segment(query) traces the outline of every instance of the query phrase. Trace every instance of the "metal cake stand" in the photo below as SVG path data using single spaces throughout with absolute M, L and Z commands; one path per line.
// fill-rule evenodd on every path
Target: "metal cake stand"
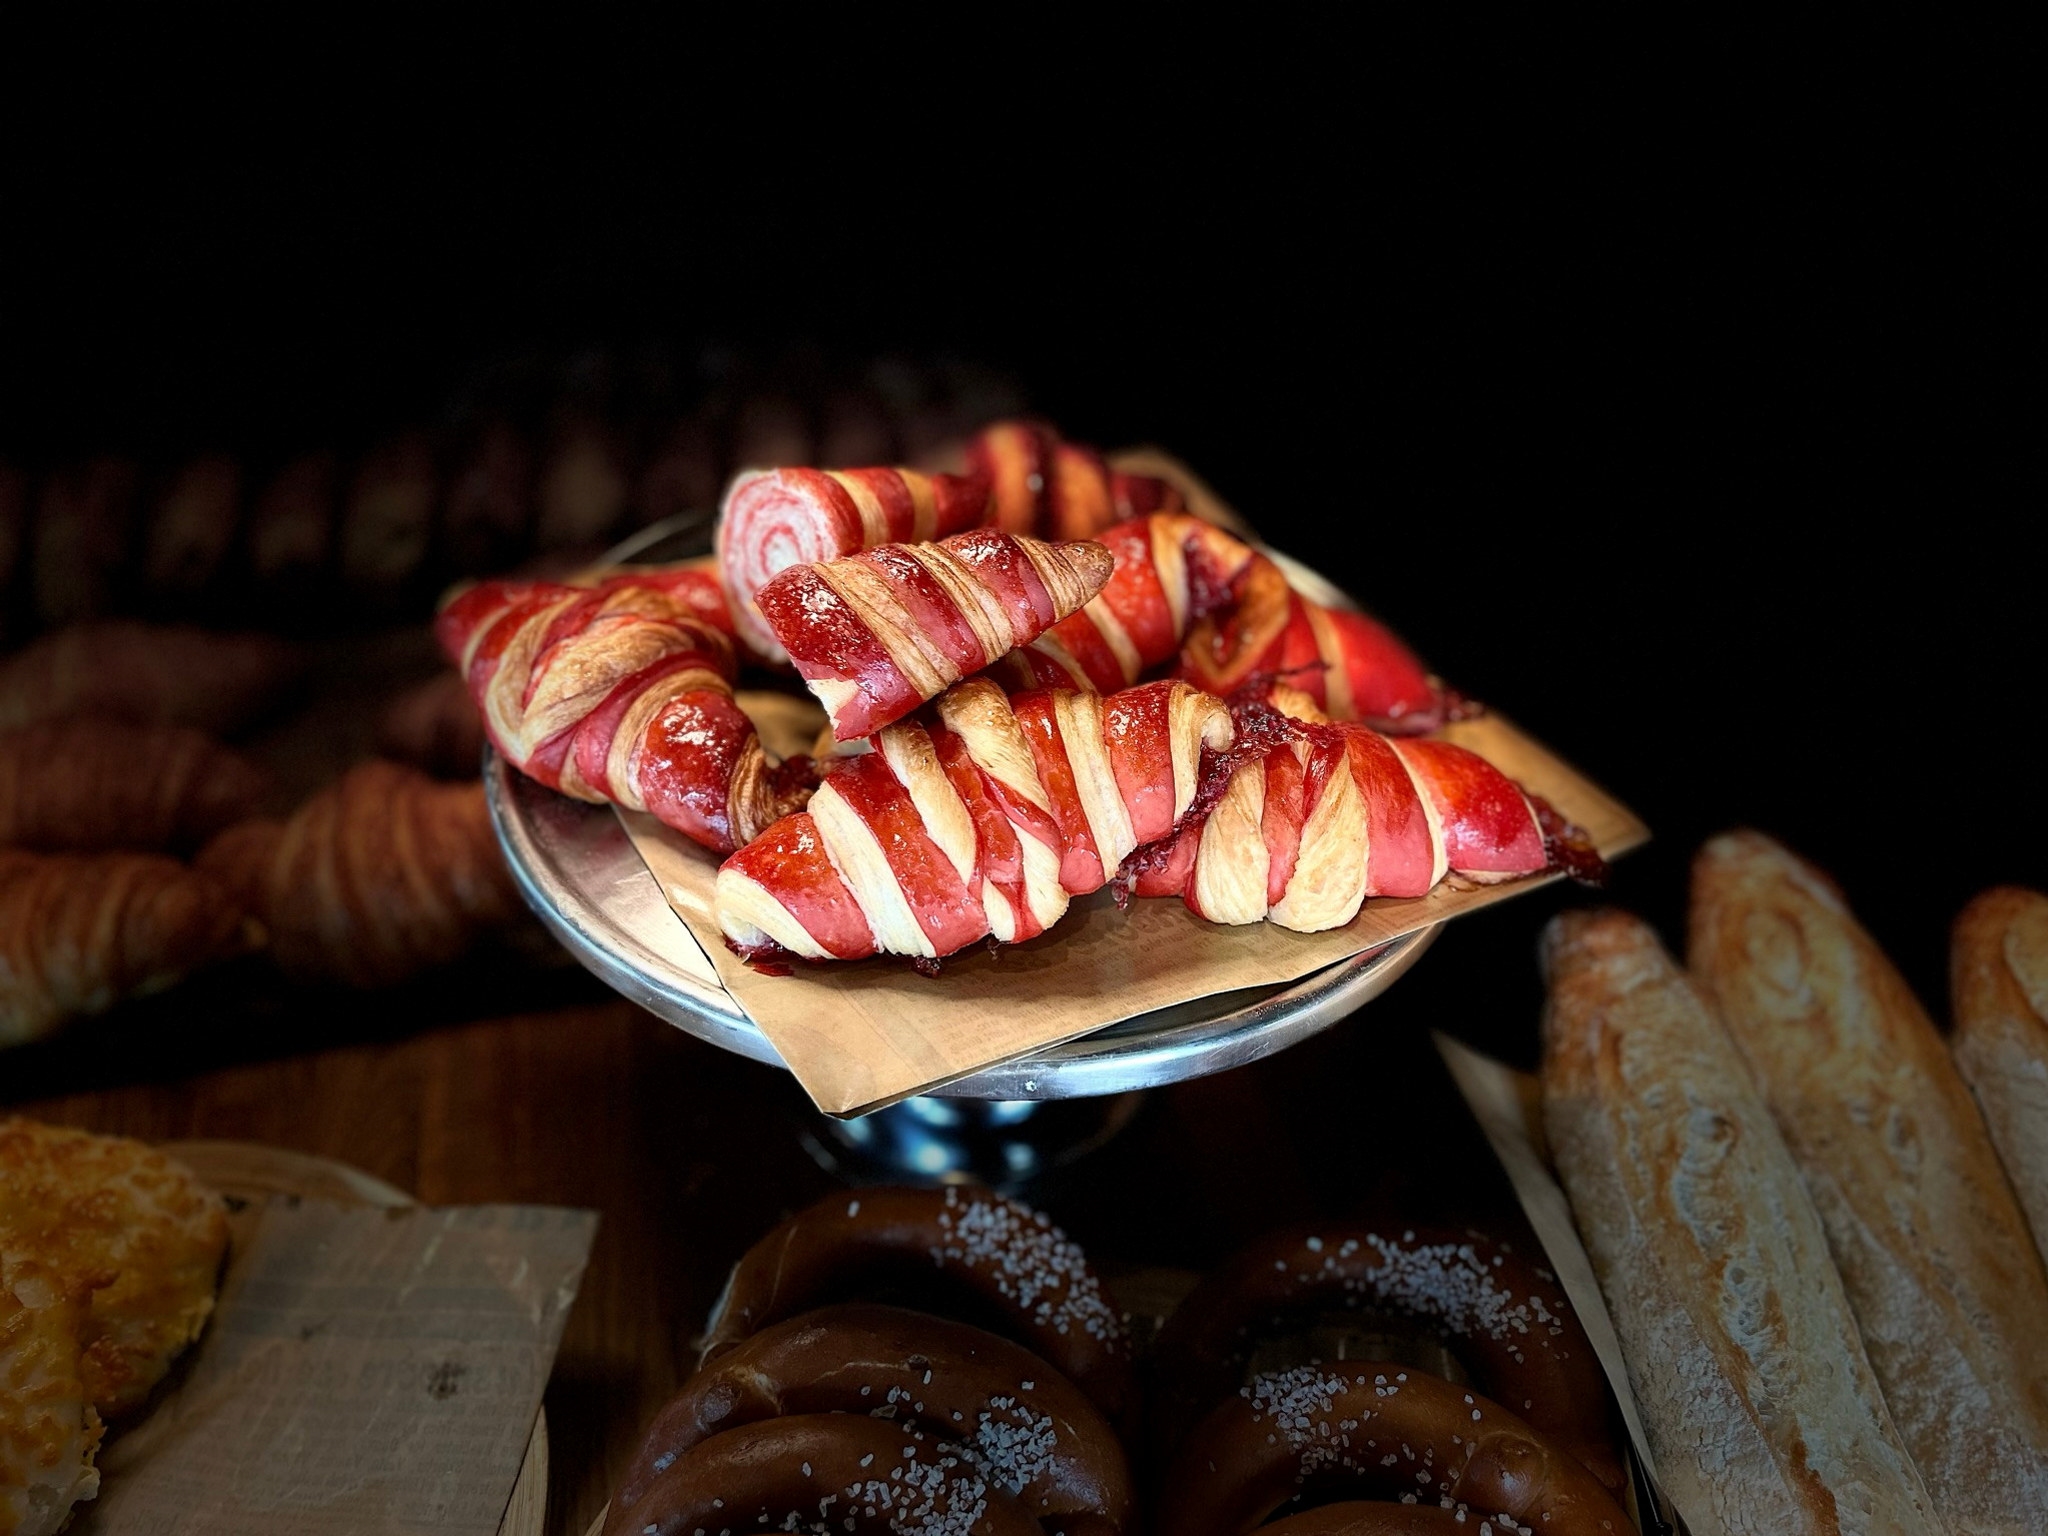
M 813 1149 L 848 1175 L 984 1176 L 998 1182 L 1024 1182 L 1095 1145 L 1123 1122 L 1144 1090 L 1240 1067 L 1291 1047 L 1338 1022 L 1399 979 L 1435 940 L 1439 924 L 1282 985 L 1239 990 L 1140 1015 L 1033 1055 L 999 1064 L 856 1121 L 827 1121 Z M 492 819 L 512 872 L 527 902 L 559 941 L 602 981 L 658 1017 L 715 1046 L 768 1065 L 782 1065 L 775 1049 L 726 991 L 668 957 L 697 943 L 672 909 L 610 808 L 571 800 L 516 773 L 494 752 L 487 752 L 483 775 Z M 651 527 L 611 553 L 617 562 L 680 559 L 703 548 L 703 520 Z M 1317 599 L 1350 605 L 1343 594 L 1293 561 L 1284 562 Z M 1048 1114 L 1049 1101 L 1097 1100 L 1092 1109 Z

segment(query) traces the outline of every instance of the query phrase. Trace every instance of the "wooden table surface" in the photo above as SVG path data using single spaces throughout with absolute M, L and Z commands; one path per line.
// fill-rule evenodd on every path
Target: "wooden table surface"
M 596 1245 L 545 1396 L 553 1449 L 549 1531 L 580 1536 L 603 1503 L 645 1423 L 688 1370 L 691 1343 L 734 1257 L 783 1214 L 835 1185 L 801 1140 L 818 1123 L 786 1075 L 708 1047 L 611 995 L 580 972 L 543 969 L 537 977 L 356 999 L 281 993 L 229 1026 L 206 1022 L 204 992 L 156 1012 L 144 1007 L 0 1062 L 0 1109 L 146 1139 L 235 1138 L 343 1159 L 436 1205 L 505 1200 L 583 1206 L 602 1213 Z M 1109 1269 L 1200 1269 L 1267 1227 L 1352 1213 L 1514 1225 L 1510 1195 L 1429 1047 L 1425 1025 L 1444 1018 L 1442 987 L 1501 946 L 1506 935 L 1452 931 L 1411 977 L 1343 1026 L 1266 1063 L 1154 1093 L 1110 1143 L 1030 1192 Z M 463 1002 L 525 992 L 537 1011 L 464 1017 Z

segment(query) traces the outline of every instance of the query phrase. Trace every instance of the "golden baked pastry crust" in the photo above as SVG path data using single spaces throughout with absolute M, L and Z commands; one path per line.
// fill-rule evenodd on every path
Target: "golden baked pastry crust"
M 229 1236 L 224 1203 L 178 1162 L 139 1142 L 14 1118 L 0 1121 L 0 1254 L 10 1264 L 31 1262 L 90 1292 L 82 1333 L 81 1379 L 92 1405 L 110 1419 L 139 1408 L 179 1353 L 198 1336 L 211 1312 Z

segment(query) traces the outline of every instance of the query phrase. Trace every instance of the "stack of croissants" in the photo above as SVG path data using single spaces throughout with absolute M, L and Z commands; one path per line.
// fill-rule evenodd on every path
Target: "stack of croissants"
M 1172 1309 L 1146 1351 L 1090 1259 L 1040 1211 L 985 1188 L 868 1188 L 832 1195 L 788 1218 L 739 1258 L 706 1326 L 696 1372 L 652 1421 L 601 1523 L 605 1536 L 688 1536 L 759 1531 L 953 1533 L 963 1536 L 1247 1536 L 1374 1536 L 1416 1532 L 1622 1536 L 1634 1530 L 1612 1403 L 1596 1356 L 1556 1277 L 1508 1242 L 1481 1232 L 1352 1221 L 1266 1233 L 1206 1277 Z M 1333 1329 L 1354 1345 L 1349 1359 L 1317 1358 Z
M 366 987 L 395 983 L 464 954 L 482 933 L 511 924 L 520 905 L 492 835 L 471 750 L 468 782 L 443 782 L 411 764 L 382 757 L 358 764 L 282 818 L 262 815 L 272 796 L 270 775 L 223 739 L 247 728 L 290 691 L 302 668 L 295 648 L 270 637 L 111 621 L 57 630 L 0 664 L 0 1046 L 41 1037 L 72 1020 L 160 990 L 204 968 L 260 951 L 292 979 Z M 431 762 L 438 744 L 411 727 L 417 704 L 403 699 L 390 712 L 386 738 Z
M 739 475 L 723 497 L 715 559 L 698 565 L 598 570 L 571 581 L 495 580 L 468 585 L 445 602 L 436 625 L 500 753 L 522 773 L 569 796 L 648 814 L 718 856 L 716 917 L 731 949 L 768 965 L 898 955 L 929 965 L 972 944 L 1025 941 L 1055 925 L 1072 899 L 1112 886 L 1123 896 L 1178 896 L 1202 919 L 1316 931 L 1348 924 L 1369 897 L 1421 897 L 1447 878 L 1492 883 L 1591 860 L 1583 836 L 1478 755 L 1432 734 L 1460 704 L 1383 625 L 1294 591 L 1279 563 L 1224 528 L 1186 511 L 1180 486 L 1123 470 L 1039 422 L 1002 421 L 970 440 L 960 475 L 901 468 L 772 470 Z M 742 660 L 794 670 L 828 716 L 830 743 L 817 755 L 774 760 L 734 693 Z
M 519 912 L 475 779 L 484 735 L 517 770 L 568 795 L 647 813 L 719 856 L 717 915 L 731 948 L 764 965 L 898 954 L 927 967 L 969 945 L 1034 938 L 1088 892 L 1180 897 L 1201 918 L 1315 931 L 1347 924 L 1369 897 L 1419 897 L 1447 879 L 1491 883 L 1589 859 L 1577 832 L 1480 757 L 1431 733 L 1462 706 L 1394 635 L 1364 614 L 1330 607 L 1293 589 L 1280 564 L 1218 523 L 1191 514 L 1181 485 L 1121 469 L 1039 421 L 986 425 L 953 454 L 959 473 L 893 468 L 745 470 L 725 489 L 712 558 L 663 566 L 600 566 L 459 584 L 442 600 L 434 631 L 456 671 L 393 703 L 381 727 L 386 759 L 359 765 L 282 820 L 265 819 L 263 775 L 224 744 L 292 686 L 295 652 L 279 640 L 109 619 L 49 631 L 0 665 L 0 926 L 11 955 L 0 980 L 0 1039 L 19 1040 L 259 947 L 291 976 L 382 986 L 459 956 Z M 830 721 L 819 755 L 774 759 L 734 693 L 742 662 L 802 681 Z

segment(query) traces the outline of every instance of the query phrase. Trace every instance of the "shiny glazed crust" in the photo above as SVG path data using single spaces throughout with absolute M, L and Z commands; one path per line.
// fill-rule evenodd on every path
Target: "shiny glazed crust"
M 435 626 L 444 651 L 463 673 L 493 743 L 521 773 L 572 797 L 644 811 L 717 853 L 740 846 L 807 796 L 810 780 L 802 765 L 771 765 L 752 725 L 733 699 L 734 654 L 731 639 L 702 617 L 693 598 L 670 591 L 662 580 L 627 572 L 588 588 L 541 582 L 490 582 L 459 590 L 445 603 Z
M 1945 1523 L 1958 1534 L 2009 1530 L 2017 1511 L 2048 1519 L 2048 1277 L 1968 1088 L 1923 1008 L 1823 874 L 1761 833 L 1741 832 L 1711 839 L 1694 859 L 1688 960 L 1730 1028 L 1812 1194 L 1885 1399 Z
M 754 595 L 754 606 L 829 715 L 836 738 L 843 741 L 868 736 L 1072 614 L 1097 593 L 1111 573 L 1112 558 L 1105 546 L 1091 542 L 1053 544 L 983 528 L 934 543 L 881 545 L 846 558 L 784 570 Z
M 1545 1123 L 1554 1159 L 1619 1336 L 1658 1475 L 1692 1528 L 1749 1536 L 1789 1531 L 1938 1533 L 1942 1528 L 1892 1423 L 1827 1248 L 1826 1234 L 1789 1153 L 1724 1026 L 1647 926 L 1625 912 L 1567 912 L 1549 925 L 1541 948 L 1547 984 L 1542 1082 Z
M 949 954 L 986 936 L 1007 943 L 1034 937 L 1060 918 L 1070 896 L 1102 888 L 1131 850 L 1168 834 L 1193 803 L 1202 753 L 1228 744 L 1232 727 L 1222 704 L 1180 683 L 1151 683 L 1109 696 L 1040 690 L 1010 698 L 985 677 L 956 684 L 925 714 L 882 731 L 873 752 L 848 760 L 830 774 L 804 813 L 786 820 L 725 862 L 717 877 L 716 902 L 721 929 L 742 953 L 772 946 L 806 959 L 849 959 L 884 953 L 930 958 Z

